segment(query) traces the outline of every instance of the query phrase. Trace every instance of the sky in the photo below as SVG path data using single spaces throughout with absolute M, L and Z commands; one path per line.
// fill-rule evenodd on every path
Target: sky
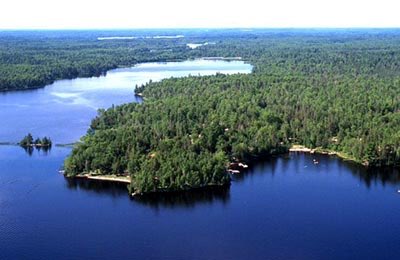
M 134 28 L 251 28 L 257 27 L 270 28 L 302 28 L 311 27 L 330 28 L 363 27 L 400 27 L 400 0 L 359 0 L 238 0 L 196 0 L 110 0 L 106 1 L 96 0 L 5 0 L 0 6 L 0 29 L 101 29 Z

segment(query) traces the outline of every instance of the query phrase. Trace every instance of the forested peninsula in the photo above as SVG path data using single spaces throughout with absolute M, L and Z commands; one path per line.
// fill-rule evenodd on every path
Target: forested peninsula
M 173 78 L 137 87 L 135 91 L 146 99 L 142 104 L 132 103 L 100 110 L 87 133 L 75 147 L 65 162 L 65 175 L 70 177 L 84 174 L 127 176 L 131 180 L 129 186 L 132 193 L 185 190 L 200 187 L 230 184 L 228 171 L 231 163 L 250 163 L 274 154 L 284 153 L 293 145 L 303 145 L 309 148 L 333 152 L 362 164 L 381 167 L 398 167 L 400 163 L 400 30 L 257 30 L 245 31 L 229 30 L 111 31 L 68 31 L 53 33 L 49 31 L 1 32 L 0 43 L 0 91 L 19 90 L 41 87 L 57 79 L 98 76 L 113 68 L 151 61 L 174 61 L 205 57 L 239 57 L 254 66 L 252 74 L 203 76 L 190 76 L 183 78 Z M 190 43 L 199 44 L 196 48 L 189 48 Z
M 66 176 L 75 176 L 83 173 L 129 175 L 131 179 L 130 190 L 136 193 L 183 190 L 199 187 L 228 184 L 230 180 L 227 170 L 231 162 L 252 162 L 273 154 L 286 152 L 294 144 L 300 144 L 308 147 L 337 152 L 357 162 L 372 166 L 400 166 L 400 58 L 400 31 L 373 31 L 291 32 L 280 33 L 265 31 L 221 37 L 216 45 L 203 46 L 189 52 L 191 56 L 211 56 L 240 57 L 254 65 L 254 73 L 227 76 L 220 74 L 214 76 L 173 78 L 140 86 L 135 91 L 146 98 L 144 103 L 127 104 L 100 111 L 87 133 L 75 147 L 65 163 Z

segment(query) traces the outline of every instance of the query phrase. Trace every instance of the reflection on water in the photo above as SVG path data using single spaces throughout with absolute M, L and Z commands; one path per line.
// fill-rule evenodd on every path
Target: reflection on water
M 139 197 L 131 197 L 132 200 L 138 203 L 155 208 L 165 207 L 166 208 L 173 208 L 182 207 L 184 208 L 193 207 L 198 204 L 204 204 L 206 203 L 211 204 L 218 201 L 226 204 L 229 200 L 229 186 L 224 186 L 222 187 L 209 187 L 201 189 L 196 189 L 189 191 L 149 194 Z M 94 180 L 79 179 L 65 178 L 68 189 L 75 190 L 82 190 L 93 193 L 100 194 L 105 194 L 114 197 L 124 196 L 125 197 L 129 196 L 127 186 L 126 184 L 106 182 Z
M 241 174 L 237 174 L 231 175 L 232 181 L 237 182 L 242 182 L 248 178 L 252 178 L 267 173 L 273 176 L 276 172 L 280 173 L 284 172 L 285 173 L 293 171 L 297 172 L 301 171 L 308 172 L 320 166 L 324 167 L 324 172 L 335 174 L 339 170 L 344 170 L 346 167 L 346 172 L 350 172 L 355 177 L 364 185 L 369 188 L 374 184 L 380 184 L 384 186 L 388 184 L 392 185 L 396 185 L 400 184 L 400 171 L 398 168 L 390 167 L 385 168 L 379 167 L 367 167 L 351 161 L 347 161 L 337 157 L 319 154 L 312 155 L 297 153 L 291 153 L 275 156 L 270 156 L 253 164 L 249 169 L 241 172 Z M 304 157 L 305 160 L 298 160 L 298 156 Z M 318 161 L 317 165 L 313 163 L 314 159 Z M 289 167 L 295 165 L 295 167 Z
M 383 168 L 371 167 L 366 167 L 350 162 L 346 162 L 347 166 L 351 169 L 351 174 L 360 180 L 364 184 L 369 188 L 374 184 L 381 184 L 382 186 L 389 185 L 396 185 L 400 183 L 400 170 L 392 167 Z
M 344 168 L 346 173 L 349 172 L 365 186 L 370 189 L 372 184 L 385 186 L 386 184 L 395 185 L 400 184 L 400 170 L 391 168 L 382 169 L 365 167 L 352 162 L 344 161 L 339 158 L 323 155 L 286 154 L 279 156 L 271 156 L 251 165 L 250 169 L 237 174 L 231 175 L 232 183 L 241 183 L 251 179 L 263 178 L 262 176 L 269 175 L 273 178 L 275 174 L 287 175 L 291 179 L 290 174 L 296 175 L 303 174 L 304 177 L 311 176 L 316 173 L 331 175 L 334 179 Z M 226 187 L 212 187 L 180 192 L 162 193 L 150 194 L 140 197 L 135 197 L 131 199 L 138 203 L 155 208 L 160 208 L 193 207 L 197 204 L 211 204 L 218 201 L 224 204 L 228 203 L 230 198 L 230 186 Z M 67 185 L 69 189 L 78 190 L 82 190 L 99 194 L 106 194 L 115 197 L 120 196 L 129 197 L 128 190 L 125 184 L 111 183 L 93 180 L 73 179 L 66 178 Z M 312 163 L 314 159 L 318 160 L 318 166 Z
M 67 188 L 71 190 L 82 190 L 93 193 L 100 194 L 106 194 L 113 197 L 128 196 L 128 190 L 126 184 L 107 182 L 100 181 L 94 180 L 76 179 L 72 178 L 66 178 L 65 176 L 66 184 Z
M 39 154 L 47 156 L 51 150 L 51 146 L 42 146 L 44 147 L 38 146 L 34 147 L 30 146 L 21 146 L 29 156 L 32 156 L 34 151 L 36 150 Z
M 199 204 L 212 204 L 216 202 L 221 202 L 226 205 L 230 199 L 230 186 L 224 186 L 222 187 L 211 187 L 205 188 L 179 192 L 161 193 L 149 194 L 144 196 L 138 197 L 133 197 L 132 199 L 137 202 L 141 204 L 155 208 L 165 207 L 168 208 L 172 208 L 185 207 L 183 208 L 193 207 Z
M 273 175 L 275 174 L 278 162 L 282 163 L 281 161 L 289 160 L 290 159 L 289 154 L 284 154 L 280 155 L 269 155 L 259 159 L 251 163 L 247 163 L 249 166 L 249 168 L 245 170 L 242 169 L 240 174 L 232 174 L 231 177 L 232 181 L 237 182 L 242 182 L 246 180 L 246 178 L 250 178 L 255 177 L 258 175 L 262 175 L 267 173 Z M 286 164 L 282 164 L 283 167 Z M 284 171 L 287 168 L 283 168 Z

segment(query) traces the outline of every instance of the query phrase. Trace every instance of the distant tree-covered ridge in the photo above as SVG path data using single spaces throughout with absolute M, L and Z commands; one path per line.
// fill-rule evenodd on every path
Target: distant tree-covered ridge
M 376 166 L 400 166 L 400 69 L 400 48 L 394 43 L 400 36 L 370 35 L 351 37 L 340 35 L 316 38 L 301 36 L 287 37 L 271 39 L 241 40 L 236 42 L 238 54 L 250 53 L 248 58 L 255 66 L 254 73 L 247 75 L 222 75 L 199 77 L 173 78 L 139 87 L 135 90 L 147 98 L 143 104 L 128 104 L 99 111 L 99 115 L 94 119 L 88 133 L 76 147 L 65 163 L 66 173 L 71 176 L 82 173 L 115 174 L 128 173 L 132 177 L 131 190 L 139 193 L 168 190 L 178 190 L 229 183 L 227 169 L 230 162 L 237 161 L 250 162 L 271 154 L 285 152 L 293 144 L 301 144 L 311 148 L 319 148 L 338 152 L 358 162 Z M 208 50 L 202 49 L 197 51 L 209 53 L 227 51 L 211 44 Z M 224 46 L 230 55 L 234 45 L 233 41 Z
M 15 32 L 0 31 L 0 91 L 22 90 L 42 87 L 59 79 L 70 79 L 78 77 L 84 77 L 99 76 L 114 68 L 131 66 L 140 62 L 158 62 L 178 60 L 188 58 L 185 54 L 186 44 L 177 45 L 176 42 L 180 39 L 138 39 L 134 41 L 98 41 L 96 33 L 78 31 L 70 33 L 65 31 Z
M 255 72 L 263 72 L 284 74 L 293 73 L 300 73 L 307 75 L 314 73 L 323 73 L 327 75 L 350 74 L 357 75 L 361 74 L 391 76 L 399 74 L 399 46 L 400 30 L 277 30 L 257 29 L 246 32 L 239 30 L 191 30 L 130 30 L 120 31 L 116 30 L 102 31 L 98 30 L 90 31 L 0 31 L 0 91 L 21 90 L 42 87 L 59 79 L 69 79 L 79 77 L 99 76 L 114 68 L 130 66 L 142 62 L 162 62 L 204 57 L 241 57 L 255 65 Z M 213 43 L 194 49 L 188 48 L 187 43 L 207 43 Z M 113 36 L 129 36 L 124 40 L 119 39 L 99 40 L 99 39 Z M 185 37 L 173 38 L 156 37 L 162 35 L 182 35 Z

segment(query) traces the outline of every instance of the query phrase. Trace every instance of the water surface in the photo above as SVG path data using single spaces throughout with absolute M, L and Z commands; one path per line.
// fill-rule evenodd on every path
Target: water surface
M 400 254 L 400 193 L 400 175 L 398 171 L 369 169 L 332 157 L 292 153 L 286 156 L 276 157 L 255 165 L 246 173 L 234 176 L 230 188 L 202 190 L 165 195 L 156 195 L 142 199 L 131 199 L 123 185 L 67 180 L 57 172 L 64 159 L 71 152 L 69 148 L 54 147 L 47 153 L 35 150 L 30 156 L 18 146 L 0 146 L 0 259 L 397 259 Z M 249 72 L 251 68 L 241 62 L 226 63 L 218 62 L 196 61 L 192 62 L 160 64 L 146 64 L 131 68 L 111 71 L 105 77 L 59 81 L 43 89 L 24 92 L 13 92 L 0 95 L 0 118 L 2 122 L 0 129 L 0 141 L 17 141 L 29 131 L 36 135 L 50 135 L 58 144 L 76 141 L 86 130 L 90 121 L 98 108 L 135 100 L 133 89 L 136 84 L 172 76 L 206 74 L 218 71 L 233 72 Z M 319 164 L 312 163 L 315 158 Z
M 0 118 L 1 122 L 0 133 L 0 142 L 19 142 L 29 131 L 35 136 L 50 136 L 55 142 L 64 144 L 77 141 L 86 131 L 91 120 L 97 113 L 97 108 L 107 108 L 114 104 L 140 101 L 134 95 L 134 88 L 151 80 L 158 81 L 165 78 L 192 75 L 210 75 L 219 72 L 226 74 L 239 73 L 250 73 L 252 66 L 239 61 L 228 62 L 215 60 L 193 60 L 182 62 L 154 63 L 146 63 L 130 68 L 115 69 L 108 72 L 106 76 L 87 78 L 79 78 L 71 80 L 60 80 L 44 88 L 26 91 L 0 93 Z

